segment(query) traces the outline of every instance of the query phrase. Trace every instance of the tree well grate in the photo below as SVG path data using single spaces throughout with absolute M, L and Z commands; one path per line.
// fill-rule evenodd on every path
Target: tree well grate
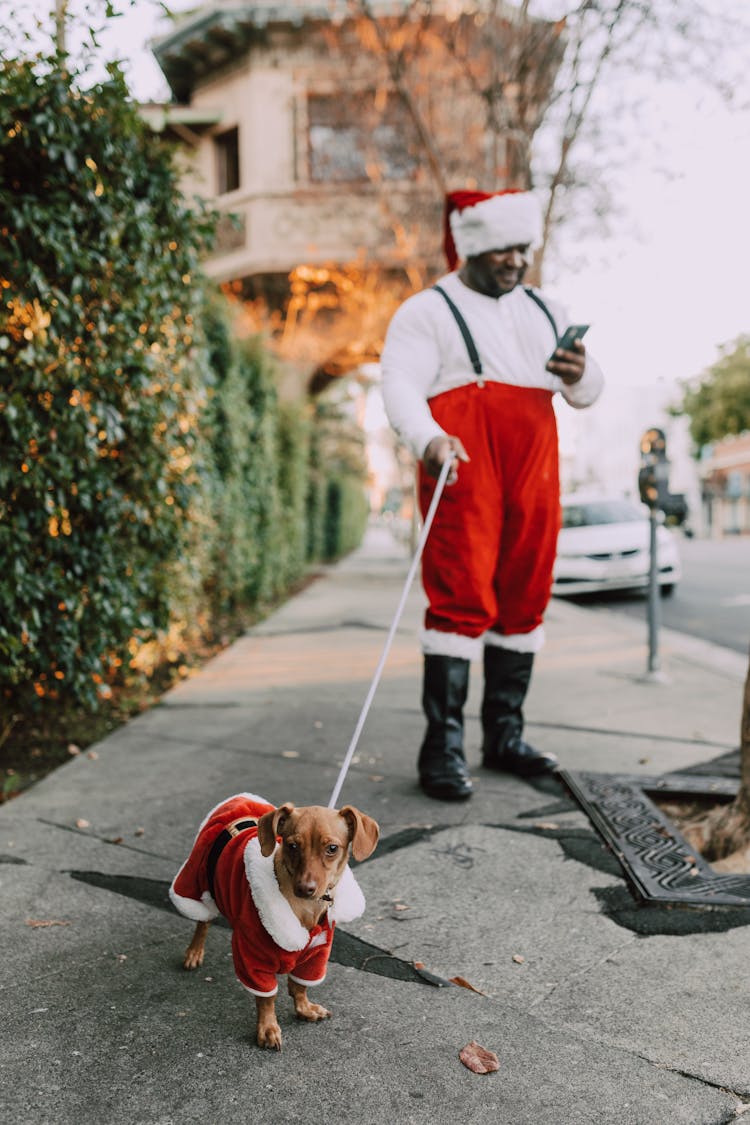
M 655 777 L 560 770 L 558 776 L 614 853 L 638 898 L 648 904 L 675 904 L 687 906 L 749 906 L 750 902 L 750 875 L 719 874 L 690 846 L 673 823 L 651 798 L 651 794 L 661 797 L 714 798 L 730 800 L 737 794 L 739 781 L 724 777 L 710 777 L 691 774 L 672 774 Z

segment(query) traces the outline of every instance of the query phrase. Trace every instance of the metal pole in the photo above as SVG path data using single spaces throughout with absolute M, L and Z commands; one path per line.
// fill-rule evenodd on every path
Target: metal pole
M 658 650 L 659 604 L 657 530 L 657 510 L 654 506 L 650 508 L 650 554 L 648 600 L 648 628 L 649 646 L 648 669 L 649 674 L 658 673 L 660 668 Z

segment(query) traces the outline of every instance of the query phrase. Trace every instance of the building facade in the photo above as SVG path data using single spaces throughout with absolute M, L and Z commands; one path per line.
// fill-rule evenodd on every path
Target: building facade
M 740 534 L 750 534 L 750 431 L 738 435 L 726 437 L 722 440 L 705 447 L 699 463 L 704 524 L 707 534 L 713 537 Z

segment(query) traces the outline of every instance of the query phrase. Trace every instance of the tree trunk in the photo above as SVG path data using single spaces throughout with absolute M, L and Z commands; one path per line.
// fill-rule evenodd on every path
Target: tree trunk
M 714 810 L 703 826 L 703 840 L 700 850 L 709 862 L 723 861 L 738 853 L 747 853 L 743 865 L 734 869 L 750 870 L 750 661 L 745 682 L 740 730 L 740 787 L 736 798 L 727 806 Z

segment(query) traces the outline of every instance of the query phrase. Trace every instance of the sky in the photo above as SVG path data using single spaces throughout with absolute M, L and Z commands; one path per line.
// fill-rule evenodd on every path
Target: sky
M 679 380 L 697 376 L 718 359 L 720 347 L 750 329 L 750 206 L 750 108 L 730 108 L 701 90 L 655 83 L 647 93 L 647 116 L 659 142 L 634 146 L 626 172 L 618 175 L 618 212 L 608 237 L 573 243 L 562 229 L 545 272 L 545 288 L 568 307 L 572 321 L 591 323 L 586 345 L 605 370 L 607 389 L 596 410 L 603 454 L 619 423 L 644 428 L 659 423 L 659 407 L 679 397 Z M 104 54 L 117 54 L 124 62 L 131 89 L 139 100 L 163 100 L 170 92 L 147 46 L 149 40 L 167 28 L 156 0 L 138 0 L 130 7 L 118 0 L 125 13 L 101 39 Z M 25 15 L 45 13 L 51 0 L 26 0 Z M 196 0 L 171 0 L 172 11 L 196 6 Z M 566 423 L 571 442 L 581 427 L 577 419 Z M 84 0 L 69 0 L 78 7 Z

